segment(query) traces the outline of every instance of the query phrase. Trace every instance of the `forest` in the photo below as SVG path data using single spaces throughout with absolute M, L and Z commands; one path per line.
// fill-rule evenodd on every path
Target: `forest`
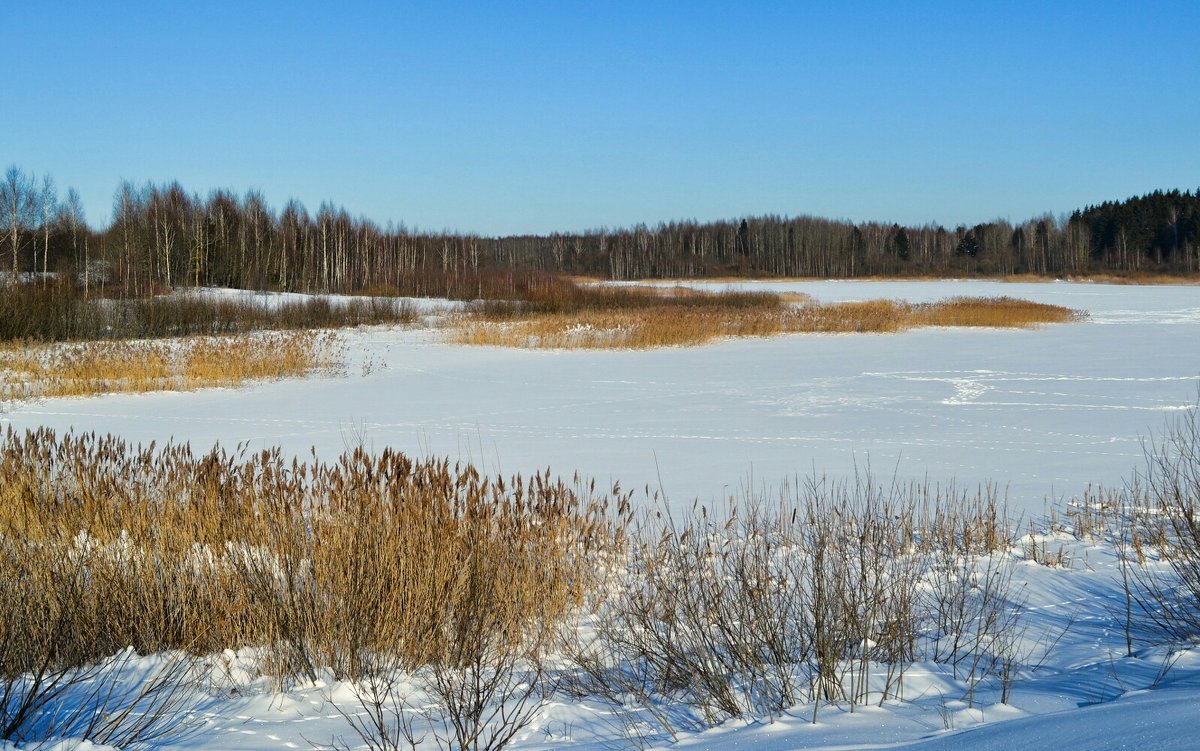
M 505 237 L 411 231 L 404 226 L 384 226 L 325 201 L 313 213 L 295 199 L 275 210 L 261 193 L 217 190 L 201 196 L 176 183 L 136 185 L 122 181 L 115 192 L 111 220 L 101 230 L 91 227 L 74 188 L 60 195 L 53 179 L 10 166 L 0 185 L 0 268 L 14 273 L 72 271 L 86 290 L 110 296 L 142 297 L 179 286 L 213 286 L 303 292 L 380 293 L 459 297 L 479 297 L 485 280 L 521 272 L 565 273 L 617 280 L 692 277 L 745 277 L 1000 276 L 1024 274 L 1051 276 L 1167 274 L 1200 274 L 1200 192 L 1162 191 L 1086 207 L 1055 219 L 1050 213 L 1015 224 L 1001 220 L 954 228 L 769 215 L 718 221 L 675 220 L 649 226 Z

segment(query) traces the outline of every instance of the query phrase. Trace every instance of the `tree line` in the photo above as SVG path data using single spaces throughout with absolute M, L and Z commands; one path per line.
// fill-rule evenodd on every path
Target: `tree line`
M 1200 192 L 1163 192 L 1090 206 L 1057 219 L 1048 214 L 1016 224 L 1001 220 L 951 228 L 933 224 L 918 226 L 771 215 L 713 222 L 682 221 L 571 233 L 494 237 L 470 234 L 419 232 L 350 215 L 345 209 L 325 201 L 314 214 L 292 199 L 277 212 L 259 192 L 214 191 L 205 196 L 187 191 L 178 183 L 136 185 L 122 181 L 115 193 L 111 223 L 101 230 L 87 224 L 77 192 L 70 188 L 61 200 L 51 176 L 36 177 L 13 165 L 0 184 L 0 220 L 3 224 L 0 267 L 14 274 L 73 269 L 84 285 L 114 295 L 141 296 L 178 286 L 216 286 L 306 292 L 398 291 L 406 294 L 468 296 L 482 277 L 499 272 L 542 272 L 590 275 L 613 279 L 725 276 L 776 276 L 842 278 L 901 275 L 976 276 L 1021 274 L 1054 275 L 1145 272 L 1200 274 Z

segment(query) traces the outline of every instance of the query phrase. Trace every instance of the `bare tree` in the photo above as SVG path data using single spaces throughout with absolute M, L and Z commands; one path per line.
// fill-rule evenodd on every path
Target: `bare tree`
M 37 203 L 40 210 L 43 239 L 43 283 L 49 270 L 49 261 L 50 230 L 53 217 L 57 210 L 57 195 L 53 177 L 47 174 L 43 176 L 40 190 L 37 196 Z
M 36 201 L 32 176 L 28 175 L 14 164 L 6 170 L 3 182 L 0 185 L 0 211 L 3 215 L 7 239 L 12 258 L 12 272 L 14 279 L 19 272 L 19 256 L 22 232 L 31 224 Z
M 83 240 L 82 246 L 84 253 L 84 258 L 80 259 L 81 239 L 81 233 L 86 235 L 86 224 L 81 200 L 77 191 L 73 188 L 69 188 L 65 199 L 58 207 L 56 222 L 64 228 L 70 239 L 73 264 L 77 272 L 82 271 L 86 291 L 88 274 L 87 266 L 88 262 L 86 236 Z

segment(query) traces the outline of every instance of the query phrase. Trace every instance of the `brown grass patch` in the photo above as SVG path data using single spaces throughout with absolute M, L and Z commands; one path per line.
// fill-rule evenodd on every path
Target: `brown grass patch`
M 342 350 L 334 333 L 290 332 L 224 337 L 199 337 L 165 341 L 116 341 L 50 345 L 30 344 L 0 347 L 0 401 L 16 401 L 47 397 L 88 396 L 111 393 L 138 393 L 167 390 L 189 390 L 218 387 L 236 387 L 250 380 L 294 377 L 336 366 Z
M 809 294 L 798 292 L 785 292 L 778 295 L 783 302 L 790 304 L 808 304 L 815 303 L 815 299 Z
M 635 349 L 663 346 L 700 344 L 722 336 L 767 336 L 780 333 L 780 313 L 714 307 L 701 309 L 657 308 L 635 311 L 585 311 L 567 314 L 536 314 L 530 317 L 506 322 L 461 318 L 454 323 L 453 341 L 464 344 L 534 348 Z
M 514 316 L 507 319 L 478 314 L 459 318 L 453 322 L 452 341 L 463 344 L 528 348 L 637 349 L 654 347 L 698 345 L 721 337 L 768 336 L 791 333 L 891 333 L 922 326 L 1029 328 L 1044 324 L 1082 320 L 1085 314 L 1066 308 L 1010 298 L 954 298 L 936 303 L 916 304 L 887 300 L 820 304 L 809 302 L 789 306 L 776 296 L 764 296 L 759 305 L 747 300 L 736 304 L 721 304 L 721 295 L 700 292 L 701 297 L 672 293 L 671 297 L 653 296 L 644 299 L 656 304 L 639 305 L 631 309 L 592 309 Z
M 0 442 L 0 639 L 27 644 L 53 642 L 53 661 L 79 665 L 132 646 L 140 653 L 179 648 L 203 655 L 250 645 L 268 650 L 267 668 L 277 676 L 314 678 L 323 666 L 350 677 L 360 673 L 361 661 L 384 649 L 410 669 L 461 648 L 464 633 L 488 633 L 494 646 L 541 639 L 580 599 L 590 583 L 591 550 L 613 550 L 606 512 L 588 487 L 570 487 L 547 476 L 507 480 L 482 476 L 472 467 L 434 459 L 417 462 L 399 453 L 352 451 L 331 462 L 285 460 L 278 451 L 194 454 L 185 445 L 131 449 L 117 437 L 58 436 L 47 430 L 18 434 L 10 429 Z M 26 666 L 0 664 L 0 670 L 18 672 Z
M 977 298 L 955 297 L 936 303 L 912 306 L 908 313 L 911 326 L 993 327 L 1006 328 L 1029 328 L 1048 323 L 1063 323 L 1081 320 L 1086 317 L 1084 313 L 1064 307 L 1008 297 Z

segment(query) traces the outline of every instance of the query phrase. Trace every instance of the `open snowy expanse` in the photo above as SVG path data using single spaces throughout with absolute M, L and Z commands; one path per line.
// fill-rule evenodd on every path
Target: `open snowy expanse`
M 1090 321 L 1031 330 L 924 329 L 883 335 L 804 335 L 723 341 L 709 346 L 641 351 L 539 351 L 446 345 L 437 329 L 367 329 L 343 333 L 347 364 L 342 375 L 256 385 L 245 389 L 42 401 L 12 406 L 0 420 L 17 428 L 42 426 L 120 434 L 135 442 L 189 441 L 196 449 L 242 443 L 330 457 L 357 443 L 470 460 L 492 471 L 511 473 L 547 468 L 568 475 L 577 471 L 604 484 L 663 491 L 676 508 L 739 494 L 748 483 L 757 491 L 818 473 L 842 478 L 868 463 L 875 473 L 973 486 L 991 481 L 1008 490 L 1010 509 L 1030 517 L 1041 516 L 1048 500 L 1079 494 L 1090 483 L 1118 487 L 1141 460 L 1143 439 L 1162 427 L 1165 418 L 1196 403 L 1200 364 L 1200 287 L 954 281 L 946 282 L 806 282 L 733 285 L 810 294 L 822 302 L 884 298 L 931 301 L 958 295 L 1018 297 L 1085 310 Z
M 675 509 L 816 474 L 846 477 L 868 464 L 876 475 L 1007 486 L 1011 515 L 1039 521 L 1048 501 L 1079 495 L 1090 482 L 1118 487 L 1142 461 L 1142 440 L 1159 432 L 1165 421 L 1195 407 L 1200 365 L 1200 287 L 1150 287 L 1068 283 L 1014 284 L 979 282 L 799 282 L 736 285 L 809 294 L 821 301 L 892 298 L 927 302 L 957 295 L 1018 297 L 1085 310 L 1089 321 L 1030 330 L 926 329 L 887 335 L 801 335 L 649 351 L 534 351 L 452 346 L 435 326 L 347 331 L 343 373 L 227 390 L 47 400 L 8 407 L 2 422 L 19 429 L 41 426 L 124 435 L 128 440 L 272 447 L 330 458 L 357 443 L 470 460 L 485 468 L 506 473 L 544 468 L 665 492 Z M 555 695 L 517 737 L 512 748 L 601 750 L 631 747 L 633 737 L 649 748 L 718 749 L 825 749 L 1192 748 L 1200 709 L 1200 654 L 1142 645 L 1127 657 L 1121 618 L 1122 589 L 1114 548 L 1108 542 L 1047 531 L 998 556 L 1010 569 L 1022 619 L 1018 670 L 1010 703 L 1002 705 L 996 683 L 981 684 L 969 707 L 964 679 L 944 663 L 916 662 L 908 670 L 901 699 L 856 708 L 827 706 L 813 725 L 810 705 L 771 720 L 729 721 L 709 730 L 687 729 L 675 740 L 633 712 L 620 720 L 604 702 Z M 363 747 L 342 713 L 360 713 L 352 687 L 328 677 L 279 692 L 258 672 L 253 651 L 229 652 L 209 658 L 203 679 L 188 699 L 189 731 L 162 744 L 179 749 L 273 749 L 318 747 L 339 738 L 350 748 Z M 1066 564 L 1051 568 L 1029 560 L 1035 542 Z M 150 670 L 165 657 L 134 658 L 129 670 Z

